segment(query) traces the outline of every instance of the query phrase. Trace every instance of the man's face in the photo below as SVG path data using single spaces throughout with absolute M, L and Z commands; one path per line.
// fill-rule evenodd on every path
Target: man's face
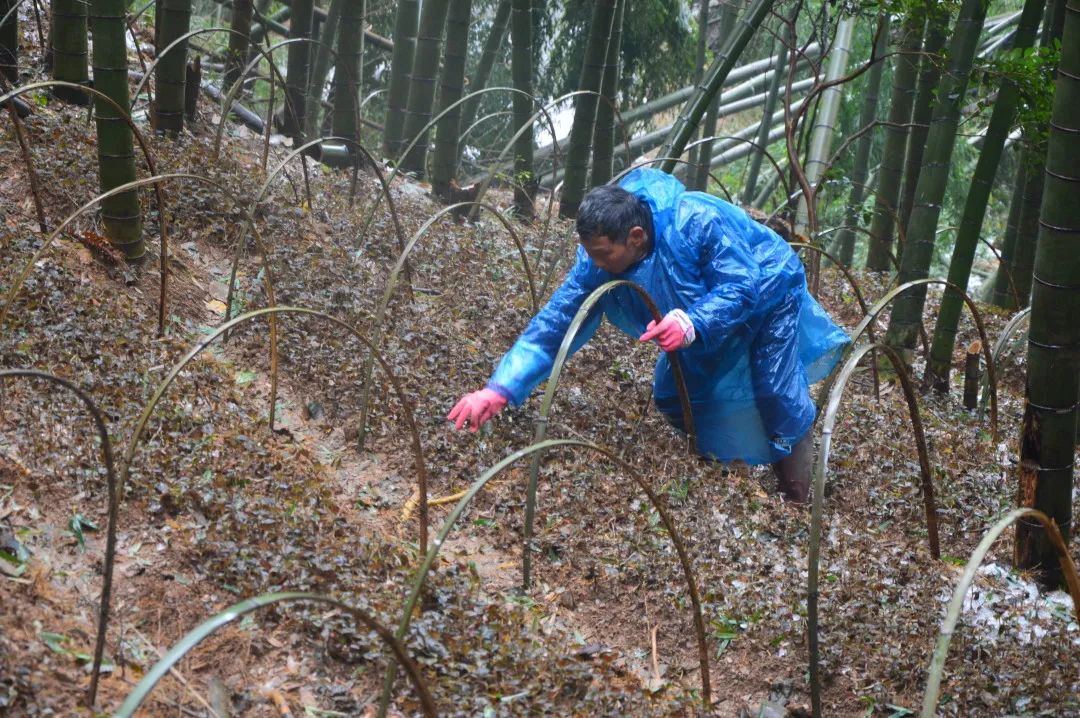
M 601 269 L 613 274 L 620 274 L 645 256 L 647 249 L 647 236 L 641 227 L 635 226 L 630 232 L 625 243 L 614 242 L 606 235 L 595 235 L 586 240 L 582 238 L 581 243 L 586 252 L 596 266 Z

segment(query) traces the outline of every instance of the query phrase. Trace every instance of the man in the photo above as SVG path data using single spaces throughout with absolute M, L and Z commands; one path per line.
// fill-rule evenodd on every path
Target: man
M 688 192 L 672 175 L 641 167 L 628 174 L 619 185 L 593 188 L 580 205 L 576 226 L 580 241 L 576 261 L 568 276 L 502 360 L 485 389 L 464 396 L 447 416 L 460 430 L 468 422 L 475 431 L 510 402 L 518 406 L 550 372 L 559 347 L 573 317 L 592 290 L 613 279 L 627 279 L 645 288 L 664 316 L 657 324 L 635 291 L 622 285 L 605 294 L 581 328 L 573 347 L 575 351 L 594 334 L 603 313 L 619 328 L 642 341 L 656 341 L 664 352 L 680 351 L 700 453 L 711 459 L 773 465 L 779 491 L 786 499 L 805 503 L 809 492 L 811 429 L 815 412 L 808 385 L 825 377 L 836 364 L 848 339 L 807 291 L 802 262 L 782 238 L 737 207 L 702 192 Z M 659 355 L 653 388 L 656 405 L 675 426 L 681 427 L 681 411 L 667 353 Z

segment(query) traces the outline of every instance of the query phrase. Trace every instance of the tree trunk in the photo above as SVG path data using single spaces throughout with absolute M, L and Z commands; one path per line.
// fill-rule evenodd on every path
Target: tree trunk
M 251 24 L 254 8 L 252 0 L 233 0 L 233 6 L 231 16 L 231 28 L 233 32 L 229 38 L 229 45 L 225 61 L 225 67 L 222 87 L 225 92 L 236 82 L 247 60 L 250 42 Z
M 527 125 L 534 111 L 534 102 L 529 96 L 533 91 L 533 62 L 531 0 L 512 0 L 511 32 L 512 54 L 512 76 L 513 86 L 522 93 L 514 93 L 513 108 L 515 131 Z M 537 183 L 534 171 L 534 125 L 529 125 L 518 139 L 514 147 L 515 209 L 520 217 L 531 218 L 534 212 L 533 200 Z
M 1017 222 L 1015 246 L 1011 267 L 1013 284 L 1016 292 L 1017 310 L 1028 305 L 1032 287 L 1032 279 L 1039 233 L 1039 222 L 1044 190 L 1045 160 L 1045 144 L 1032 151 L 1025 153 L 1028 160 L 1021 169 L 1026 174 Z
M 719 115 L 719 107 L 722 96 L 722 88 L 717 91 L 706 113 L 701 132 L 703 140 L 698 147 L 696 166 L 693 170 L 692 189 L 707 191 L 713 151 L 713 140 L 707 139 L 716 135 Z M 722 44 L 729 37 L 738 17 L 739 9 L 736 0 L 721 0 L 720 40 Z
M 898 284 L 927 277 L 932 259 L 937 225 L 946 188 L 959 119 L 986 10 L 986 0 L 963 0 L 948 52 L 949 64 L 947 73 L 942 80 L 930 125 L 926 153 L 928 160 L 920 173 L 910 225 L 903 252 Z M 914 347 L 921 325 L 926 286 L 921 285 L 901 295 L 895 302 L 886 336 L 886 344 L 902 352 L 908 352 Z
M 991 300 L 994 305 L 1007 309 L 1017 309 L 1017 299 L 1013 293 L 1012 275 L 1015 271 L 1015 262 L 1020 214 L 1028 173 L 1025 168 L 1029 161 L 1026 149 L 1019 148 L 1017 152 L 1017 166 L 1010 200 L 1008 216 L 1000 250 L 1001 258 L 999 266 L 994 278 Z
M 613 17 L 611 32 L 606 53 L 606 58 L 601 86 L 601 96 L 597 108 L 593 140 L 593 157 L 590 186 L 594 187 L 608 182 L 613 174 L 613 153 L 617 119 L 614 110 L 618 101 L 618 89 L 620 78 L 620 56 L 622 33 L 622 26 L 627 0 L 617 0 L 617 7 Z
M 300 42 L 288 45 L 286 88 L 287 103 L 284 112 L 283 133 L 293 139 L 294 146 L 298 146 L 304 142 L 305 108 L 309 82 L 309 63 L 312 43 Z M 299 38 L 310 38 L 313 24 L 313 0 L 291 0 L 290 39 Z
M 7 12 L 16 6 L 16 0 L 0 0 L 0 17 L 7 15 L 7 18 L 0 27 L 0 74 L 13 85 L 18 85 L 18 52 L 19 48 L 18 11 L 14 9 L 8 16 Z
M 920 48 L 924 16 L 921 10 L 916 6 L 910 9 L 901 26 L 897 57 L 895 61 L 889 113 L 881 164 L 878 175 L 878 186 L 870 232 L 866 269 L 874 271 L 888 271 L 892 268 L 891 259 L 895 218 L 899 205 L 899 195 L 908 134 L 907 124 L 910 120 L 917 73 L 918 52 Z
M 332 135 L 359 141 L 361 128 L 357 126 L 357 111 L 361 89 L 362 75 L 362 62 L 365 40 L 363 29 L 366 22 L 367 0 L 346 0 L 341 15 L 337 43 L 337 66 L 335 70 L 333 89 L 334 96 L 332 120 Z M 356 150 L 350 147 L 350 151 Z
M 1021 441 L 1021 467 L 1031 468 L 1022 472 L 1019 490 L 1020 504 L 1041 510 L 1054 520 L 1068 542 L 1071 528 L 1073 479 L 1077 425 L 1077 400 L 1080 395 L 1080 289 L 1080 144 L 1080 48 L 1080 0 L 1069 0 L 1064 26 L 1045 165 L 1046 171 L 1036 262 L 1028 352 L 1027 403 Z M 1045 584 L 1059 586 L 1062 580 L 1061 566 L 1042 529 L 1023 522 L 1016 524 L 1016 561 L 1021 568 L 1041 567 Z
M 873 142 L 873 130 L 864 133 L 857 142 L 851 177 L 851 188 L 845 212 L 844 226 L 837 235 L 836 242 L 838 249 L 837 259 L 846 267 L 852 267 L 856 237 L 853 228 L 857 225 L 867 190 L 870 153 Z M 868 71 L 859 122 L 859 129 L 865 128 L 877 121 L 881 81 L 885 64 L 883 58 L 888 47 L 889 39 L 890 18 L 888 14 L 882 14 L 879 24 L 877 37 L 872 50 L 872 57 L 878 60 Z
M 670 173 L 676 163 L 674 159 L 681 155 L 690 137 L 700 121 L 713 97 L 718 92 L 746 46 L 772 8 L 775 0 L 757 0 L 740 19 L 739 26 L 715 58 L 702 84 L 688 100 L 659 153 L 659 157 L 670 158 L 661 163 L 661 169 Z
M 600 92 L 602 73 L 616 0 L 596 0 L 593 6 L 588 42 L 577 89 L 587 91 L 591 94 L 578 95 L 575 99 L 575 109 L 567 156 L 566 170 L 560 205 L 560 217 L 575 217 L 584 194 L 590 155 L 590 143 L 596 118 L 597 96 L 593 93 Z
M 95 87 L 123 108 L 130 108 L 127 66 L 125 0 L 93 0 L 91 7 L 91 29 L 94 48 L 93 58 Z M 119 111 L 101 98 L 96 98 L 95 106 L 100 183 L 102 192 L 136 180 L 132 132 Z M 144 253 L 140 205 L 137 192 L 132 190 L 108 198 L 101 203 L 103 224 L 108 238 L 130 260 L 140 259 Z
M 705 73 L 708 47 L 709 23 L 709 12 L 712 0 L 699 0 L 698 33 L 693 81 L 695 86 L 700 85 Z M 704 160 L 700 145 L 692 151 L 693 153 L 689 160 L 694 163 L 699 163 Z M 694 137 L 701 138 L 696 132 Z
M 899 225 L 906 236 L 919 175 L 922 168 L 924 152 L 944 60 L 941 54 L 948 36 L 950 15 L 947 4 L 929 3 L 923 43 L 921 61 L 908 141 L 900 199 Z
M 386 156 L 396 161 L 403 147 L 402 140 L 404 133 L 405 115 L 409 97 L 409 84 L 413 65 L 419 10 L 419 3 L 415 0 L 399 0 L 397 7 L 393 40 L 394 44 L 388 89 L 386 118 L 384 124 L 383 148 Z
M 511 0 L 500 0 L 490 29 L 474 74 L 467 87 L 468 94 L 477 92 L 486 86 L 505 37 L 511 10 Z M 470 127 L 475 119 L 482 97 L 474 97 L 464 103 L 459 126 L 464 129 Z
M 439 55 L 449 7 L 449 0 L 424 0 L 421 14 L 405 121 L 405 134 L 403 139 L 406 146 L 415 139 L 415 145 L 402 160 L 402 168 L 424 177 L 429 130 L 423 128 L 431 119 L 437 81 L 439 73 Z
M 305 109 L 305 132 L 308 137 L 319 137 L 322 133 L 321 110 L 326 80 L 331 64 L 331 51 L 335 46 L 340 20 L 344 5 L 353 4 L 348 0 L 331 0 L 319 37 L 321 44 L 315 47 L 315 59 L 310 71 Z
M 87 3 L 82 0 L 52 0 L 52 26 L 51 31 L 53 64 L 52 75 L 53 79 L 80 84 L 88 84 L 88 46 Z M 52 90 L 52 94 L 63 101 L 79 105 L 88 105 L 90 100 L 90 94 L 64 87 L 57 87 Z
M 152 113 L 152 123 L 155 129 L 175 134 L 183 130 L 187 58 L 187 41 L 184 40 L 159 59 L 155 70 L 157 92 Z M 161 52 L 190 30 L 191 0 L 161 0 L 161 16 L 159 46 Z
M 965 204 L 949 268 L 948 280 L 957 286 L 966 288 L 981 231 L 986 208 L 1007 137 L 1015 117 L 1019 100 L 1019 92 L 1015 83 L 1006 80 L 1000 89 L 988 126 Z M 940 391 L 947 392 L 949 385 L 949 374 L 957 329 L 963 301 L 956 293 L 946 292 L 942 299 L 924 382 Z M 1026 0 L 1013 48 L 1024 49 L 1032 47 L 1046 0 Z
M 462 98 L 466 59 L 468 46 L 472 0 L 451 0 L 447 22 L 447 37 L 442 74 L 440 80 L 438 112 L 441 113 Z M 458 105 L 441 118 L 437 124 L 432 164 L 432 188 L 436 195 L 447 200 L 450 194 L 451 181 L 455 178 L 458 154 L 458 137 L 460 133 L 460 123 L 461 105 Z
M 769 135 L 771 128 L 765 120 L 759 123 L 759 131 L 755 141 L 761 149 L 752 153 L 747 178 L 741 198 L 742 205 L 751 205 L 755 196 L 762 162 L 764 158 L 764 151 L 769 143 Z M 773 74 L 766 96 L 765 104 L 762 113 L 762 119 L 771 118 L 775 111 L 782 75 L 781 69 L 787 63 L 788 51 L 786 44 L 781 50 L 777 60 L 776 70 Z M 776 43 L 774 40 L 770 54 L 775 50 Z
M 843 90 L 842 85 L 833 85 L 822 92 L 811 135 L 810 148 L 804 170 L 807 182 L 813 192 L 812 196 L 800 195 L 796 217 L 796 232 L 812 237 L 817 234 L 816 220 L 812 221 L 810 203 L 816 202 L 816 188 L 826 168 L 832 152 L 832 142 Z M 825 79 L 826 84 L 836 82 L 846 74 L 855 19 L 848 17 L 839 22 L 830 54 Z M 815 255 L 811 261 L 815 267 L 819 266 L 820 255 Z M 814 275 L 815 292 L 817 274 L 815 270 Z

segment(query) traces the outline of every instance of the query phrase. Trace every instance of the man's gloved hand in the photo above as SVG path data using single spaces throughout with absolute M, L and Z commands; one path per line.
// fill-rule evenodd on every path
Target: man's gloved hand
M 471 432 L 475 432 L 485 423 L 505 407 L 508 402 L 506 398 L 499 393 L 489 388 L 481 390 L 468 394 L 461 398 L 447 416 L 449 420 L 454 422 L 456 429 L 461 430 L 468 420 Z
M 655 320 L 649 323 L 645 332 L 638 340 L 644 342 L 655 339 L 663 351 L 668 352 L 688 346 L 696 339 L 696 333 L 690 319 L 682 309 L 671 310 L 658 324 Z

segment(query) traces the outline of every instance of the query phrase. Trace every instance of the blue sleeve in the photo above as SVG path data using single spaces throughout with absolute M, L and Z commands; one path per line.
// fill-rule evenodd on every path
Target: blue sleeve
M 487 387 L 498 392 L 516 406 L 524 402 L 534 389 L 549 376 L 561 343 L 574 317 L 589 294 L 601 285 L 600 273 L 579 246 L 575 264 L 563 282 L 540 312 L 535 316 L 513 346 L 502 358 Z M 598 327 L 602 317 L 601 302 L 594 307 L 587 320 L 581 325 L 572 345 L 571 353 L 575 352 L 590 339 Z
M 697 333 L 697 339 L 710 351 L 717 349 L 732 331 L 746 323 L 752 316 L 759 299 L 761 270 L 745 238 L 718 213 L 704 212 L 707 216 L 690 220 L 698 226 L 687 232 L 697 234 L 698 263 L 708 292 L 686 311 Z

